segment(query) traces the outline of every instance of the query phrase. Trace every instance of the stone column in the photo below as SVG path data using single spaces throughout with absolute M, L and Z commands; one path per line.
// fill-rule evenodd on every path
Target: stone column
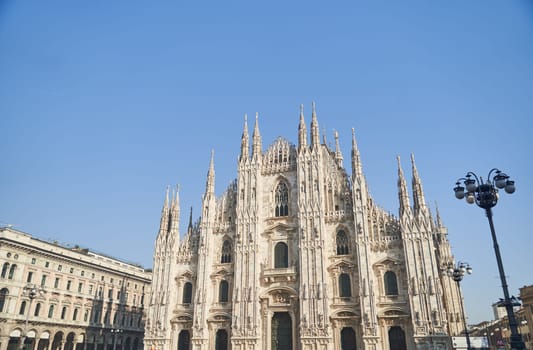
M 0 335 L 0 350 L 7 350 L 10 337 L 6 335 L 2 335 L 1 337 Z

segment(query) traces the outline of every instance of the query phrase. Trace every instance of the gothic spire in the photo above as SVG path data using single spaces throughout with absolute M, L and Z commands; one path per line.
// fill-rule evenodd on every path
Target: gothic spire
M 360 154 L 357 145 L 356 141 L 354 128 L 352 128 L 352 148 L 351 152 L 352 164 L 352 174 L 358 177 L 362 176 L 362 167 L 360 159 Z
M 188 228 L 187 232 L 190 234 L 191 233 L 193 228 L 192 219 L 193 208 L 191 205 L 190 209 L 190 213 L 189 218 Z
M 169 186 L 167 186 L 165 199 L 164 204 L 162 210 L 160 224 L 159 232 L 158 236 L 160 236 L 167 232 L 169 219 L 169 193 L 170 189 Z
M 249 139 L 247 121 L 247 114 L 245 114 L 244 117 L 244 127 L 241 140 L 241 152 L 240 159 L 241 161 L 248 160 L 249 156 Z
M 423 212 L 427 211 L 422 185 L 416 166 L 414 158 L 414 154 L 411 153 L 412 173 L 412 183 L 413 199 L 414 205 L 413 203 L 415 213 Z
M 343 157 L 340 149 L 339 140 L 339 136 L 337 131 L 334 132 L 335 142 L 335 157 L 340 167 L 341 165 L 342 167 Z
M 258 159 L 262 152 L 261 138 L 259 130 L 258 119 L 258 113 L 256 113 L 255 125 L 254 128 L 253 135 L 252 156 L 254 159 Z
M 206 187 L 206 193 L 214 194 L 215 171 L 214 168 L 214 150 L 212 150 L 211 153 L 211 157 L 210 164 L 207 176 Z
M 175 193 L 174 191 L 172 197 L 172 202 L 170 210 L 170 229 L 169 234 L 171 235 L 178 236 L 179 217 L 180 213 L 179 202 L 179 184 L 176 188 Z
M 400 211 L 400 216 L 402 216 L 410 211 L 410 205 L 406 182 L 401 165 L 400 161 L 400 157 L 398 154 L 397 158 L 398 166 L 398 184 Z
M 304 107 L 302 103 L 300 106 L 300 118 L 298 132 L 298 136 L 299 150 L 305 149 L 307 146 L 307 134 L 306 127 L 304 119 L 304 113 L 303 111 Z
M 436 210 L 436 224 L 438 228 L 440 228 L 444 226 L 442 222 L 442 220 L 440 214 L 440 213 L 437 202 L 436 204 L 435 202 Z
M 312 111 L 311 132 L 311 147 L 314 149 L 319 147 L 320 141 L 319 128 L 316 113 L 316 106 L 314 101 L 313 100 L 312 107 Z

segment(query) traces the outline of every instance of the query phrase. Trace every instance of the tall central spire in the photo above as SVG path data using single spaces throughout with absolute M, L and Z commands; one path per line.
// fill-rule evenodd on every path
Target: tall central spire
M 415 163 L 414 154 L 411 153 L 412 173 L 412 180 L 413 202 L 414 210 L 415 214 L 421 212 L 425 212 L 427 209 L 425 201 L 424 194 L 421 181 L 418 173 L 417 168 Z
M 241 141 L 241 151 L 240 160 L 243 161 L 248 160 L 249 156 L 249 139 L 247 121 L 247 116 L 245 113 L 244 118 L 244 127 L 242 136 Z
M 398 185 L 400 210 L 400 216 L 401 216 L 410 212 L 410 205 L 406 182 L 401 165 L 400 161 L 400 157 L 398 154 L 397 158 L 398 166 Z
M 258 113 L 256 113 L 255 124 L 253 134 L 252 156 L 254 159 L 258 159 L 262 152 L 261 138 L 259 130 L 258 119 Z
M 206 194 L 214 194 L 215 171 L 214 168 L 214 149 L 213 151 L 212 149 L 211 154 L 210 164 L 207 176 L 206 187 Z
M 354 128 L 352 128 L 352 148 L 351 152 L 352 164 L 352 171 L 353 175 L 358 177 L 362 176 L 362 167 L 360 158 L 360 154 L 358 148 L 356 140 Z
M 300 106 L 300 118 L 298 130 L 298 136 L 299 150 L 305 149 L 307 146 L 307 134 L 305 122 L 304 117 L 304 107 L 302 103 Z
M 314 150 L 316 147 L 317 149 L 320 144 L 320 138 L 319 127 L 316 114 L 316 108 L 315 103 L 313 100 L 312 107 L 312 111 L 311 132 L 311 146 Z

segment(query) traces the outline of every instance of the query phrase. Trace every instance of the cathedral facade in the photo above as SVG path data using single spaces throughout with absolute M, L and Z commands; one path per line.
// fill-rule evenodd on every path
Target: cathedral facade
M 194 224 L 190 217 L 188 231 L 180 240 L 179 225 L 180 206 L 178 192 L 167 193 L 155 246 L 152 290 L 147 316 L 144 342 L 146 350 L 225 349 L 241 350 L 352 349 L 386 350 L 427 349 L 451 349 L 450 336 L 459 334 L 464 328 L 460 291 L 454 281 L 442 274 L 442 267 L 453 260 L 446 232 L 438 214 L 434 218 L 427 207 L 416 165 L 412 156 L 412 206 L 406 180 L 398 156 L 398 182 L 399 212 L 396 217 L 378 206 L 369 193 L 355 137 L 352 129 L 351 174 L 345 170 L 336 133 L 334 150 L 321 141 L 314 103 L 309 132 L 301 109 L 298 131 L 298 145 L 279 137 L 264 152 L 257 119 L 250 139 L 246 119 L 242 136 L 237 178 L 220 197 L 215 197 L 215 167 L 212 153 L 202 204 L 200 219 Z

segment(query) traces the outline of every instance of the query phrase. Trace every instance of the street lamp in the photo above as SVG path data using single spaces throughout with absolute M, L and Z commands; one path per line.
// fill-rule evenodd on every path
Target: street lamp
M 117 335 L 123 333 L 123 330 L 121 329 L 114 329 L 114 328 L 109 331 L 113 334 L 113 350 L 116 350 L 117 340 Z
M 24 334 L 21 340 L 21 349 L 24 349 L 26 338 L 28 331 L 29 315 L 32 303 L 35 298 L 39 296 L 43 296 L 44 292 L 44 290 L 40 287 L 34 284 L 27 284 L 23 289 L 23 295 L 29 298 L 29 303 L 28 308 L 26 314 Z
M 457 284 L 458 289 L 461 301 L 460 302 L 464 325 L 464 330 L 466 338 L 467 346 L 467 350 L 471 350 L 471 346 L 466 317 L 463 305 L 463 299 L 461 290 L 460 283 L 465 275 L 466 274 L 472 274 L 472 269 L 468 263 L 463 262 L 459 262 L 455 265 L 450 262 L 445 268 L 445 273 L 454 280 Z
M 511 194 L 515 192 L 515 182 L 511 180 L 509 176 L 498 169 L 493 168 L 489 173 L 485 182 L 473 172 L 468 172 L 464 178 L 458 179 L 454 188 L 455 195 L 457 199 L 466 199 L 467 203 L 471 204 L 475 203 L 480 207 L 484 209 L 489 222 L 498 268 L 504 294 L 504 302 L 508 317 L 511 331 L 510 344 L 512 350 L 520 350 L 525 349 L 525 345 L 519 332 L 518 331 L 517 324 L 513 309 L 513 303 L 509 295 L 505 274 L 492 218 L 492 209 L 497 203 L 499 197 L 498 193 L 498 189 L 504 189 L 506 193 Z

